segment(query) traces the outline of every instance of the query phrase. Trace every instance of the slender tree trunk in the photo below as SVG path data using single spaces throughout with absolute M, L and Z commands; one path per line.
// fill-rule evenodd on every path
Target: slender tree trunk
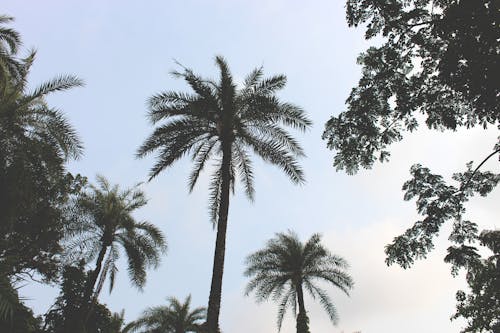
M 229 139 L 222 142 L 223 154 L 221 169 L 221 175 L 222 179 L 220 205 L 218 213 L 217 232 L 213 268 L 211 286 L 208 305 L 207 316 L 207 325 L 208 333 L 219 333 L 219 325 L 218 325 L 220 309 L 223 271 L 225 255 L 225 248 L 227 224 L 230 193 L 230 171 L 231 149 L 231 143 Z
M 299 312 L 297 316 L 297 320 L 296 325 L 297 333 L 309 333 L 309 320 L 306 313 L 303 294 L 302 285 L 303 284 L 299 283 L 296 288 L 297 297 L 299 308 Z
M 95 268 L 90 275 L 86 285 L 86 289 L 84 295 L 84 302 L 83 309 L 82 313 L 83 325 L 85 325 L 89 318 L 92 310 L 92 306 L 93 302 L 92 303 L 93 292 L 97 279 L 100 273 L 102 268 L 102 264 L 107 250 L 107 246 L 103 244 L 103 245 L 100 251 L 97 259 Z

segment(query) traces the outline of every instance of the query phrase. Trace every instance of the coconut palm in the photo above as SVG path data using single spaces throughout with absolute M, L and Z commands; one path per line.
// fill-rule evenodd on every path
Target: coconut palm
M 112 291 L 117 271 L 117 262 L 120 256 L 120 246 L 125 251 L 128 262 L 128 273 L 133 285 L 141 289 L 145 283 L 146 277 L 146 269 L 150 267 L 157 268 L 160 261 L 160 254 L 166 250 L 166 242 L 160 230 L 149 222 L 143 221 L 136 221 L 132 215 L 133 212 L 147 203 L 144 193 L 135 187 L 121 191 L 117 185 L 111 186 L 103 176 L 97 176 L 97 186 L 90 185 L 90 191 L 85 192 L 76 201 L 71 218 L 72 222 L 67 228 L 67 259 L 73 260 L 77 257 L 81 257 L 87 262 L 95 261 L 95 269 L 90 273 L 86 287 L 84 298 L 89 304 L 98 297 L 107 276 L 109 276 L 109 290 Z M 86 317 L 91 311 L 87 310 Z
M 281 102 L 274 94 L 286 85 L 286 78 L 283 74 L 264 79 L 262 67 L 255 69 L 245 80 L 242 87 L 238 88 L 224 59 L 219 56 L 215 58 L 221 77 L 218 81 L 203 78 L 194 74 L 192 70 L 183 67 L 183 71 L 173 73 L 174 76 L 184 79 L 195 93 L 163 92 L 152 96 L 149 101 L 149 119 L 157 126 L 154 131 L 138 150 L 137 157 L 143 157 L 154 152 L 158 152 L 157 161 L 150 172 L 150 180 L 186 154 L 190 154 L 194 162 L 194 167 L 189 178 L 189 190 L 192 190 L 207 162 L 212 158 L 215 162 L 215 170 L 211 176 L 209 203 L 210 201 L 211 222 L 217 227 L 217 231 L 211 287 L 208 305 L 207 324 L 209 333 L 215 333 L 218 328 L 225 249 L 225 245 L 230 191 L 234 190 L 235 178 L 239 175 L 245 189 L 246 195 L 252 200 L 254 196 L 254 175 L 250 155 L 252 151 L 266 161 L 278 166 L 287 174 L 294 183 L 302 183 L 304 179 L 303 172 L 297 162 L 297 158 L 304 155 L 303 150 L 295 139 L 284 129 L 283 125 L 304 131 L 312 124 L 301 108 L 289 103 Z
M 251 279 L 246 288 L 246 295 L 254 291 L 258 302 L 271 298 L 279 303 L 277 322 L 278 328 L 280 329 L 286 311 L 290 306 L 295 314 L 298 306 L 297 325 L 297 333 L 304 333 L 309 332 L 308 324 L 309 320 L 306 311 L 304 301 L 304 288 L 314 299 L 318 297 L 321 304 L 334 324 L 337 322 L 337 311 L 326 291 L 317 286 L 316 282 L 322 280 L 338 288 L 347 294 L 353 285 L 352 279 L 345 271 L 349 265 L 343 258 L 331 254 L 320 242 L 321 238 L 319 234 L 315 234 L 304 244 L 300 241 L 296 233 L 290 231 L 286 233 L 278 233 L 275 238 L 268 241 L 265 248 L 248 256 L 246 260 L 247 269 L 244 274 Z
M 202 322 L 206 317 L 206 308 L 200 307 L 190 310 L 191 296 L 189 295 L 183 303 L 174 297 L 168 298 L 169 306 L 158 306 L 149 308 L 143 312 L 139 319 L 127 325 L 124 330 L 126 332 L 159 333 L 176 333 L 199 332 Z

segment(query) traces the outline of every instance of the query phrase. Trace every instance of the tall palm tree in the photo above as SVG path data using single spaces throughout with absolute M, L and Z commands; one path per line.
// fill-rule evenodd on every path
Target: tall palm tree
M 215 170 L 211 176 L 210 199 L 211 220 L 217 230 L 213 269 L 207 316 L 208 333 L 217 333 L 225 251 L 225 246 L 230 190 L 234 190 L 235 176 L 239 175 L 249 199 L 254 198 L 253 171 L 249 150 L 265 160 L 280 167 L 294 183 L 302 183 L 304 179 L 303 172 L 297 162 L 297 158 L 305 154 L 298 143 L 282 126 L 290 126 L 303 132 L 312 125 L 302 109 L 292 104 L 280 101 L 275 93 L 286 85 L 286 78 L 283 74 L 264 79 L 262 67 L 256 69 L 244 80 L 243 87 L 238 88 L 232 77 L 226 61 L 218 55 L 215 60 L 220 72 L 220 79 L 216 81 L 203 78 L 194 74 L 192 70 L 183 67 L 183 72 L 173 72 L 174 76 L 184 79 L 195 93 L 163 92 L 151 97 L 149 101 L 149 118 L 157 127 L 139 149 L 137 155 L 143 157 L 154 152 L 158 152 L 157 162 L 150 171 L 150 180 L 183 156 L 190 153 L 195 165 L 189 179 L 189 188 L 191 192 L 208 160 L 213 158 L 215 162 Z
M 191 296 L 189 295 L 183 303 L 173 297 L 168 298 L 169 306 L 158 306 L 149 308 L 143 312 L 140 318 L 127 325 L 124 330 L 126 332 L 135 332 L 139 331 L 143 333 L 176 333 L 199 332 L 202 322 L 206 317 L 206 308 L 200 307 L 190 310 Z
M 87 263 L 95 260 L 95 269 L 90 273 L 86 287 L 84 298 L 88 304 L 93 304 L 93 300 L 97 298 L 108 274 L 110 291 L 112 291 L 116 274 L 118 269 L 116 265 L 120 255 L 120 246 L 124 249 L 128 262 L 128 272 L 133 285 L 142 289 L 146 279 L 146 269 L 150 267 L 157 268 L 160 261 L 160 256 L 166 249 L 166 241 L 160 230 L 149 222 L 143 221 L 137 222 L 132 215 L 134 211 L 147 203 L 144 193 L 135 187 L 121 191 L 117 185 L 111 186 L 103 176 L 97 176 L 97 186 L 90 185 L 90 191 L 85 192 L 76 201 L 70 224 L 66 230 L 67 238 L 68 259 L 83 257 Z M 91 310 L 87 309 L 85 314 L 86 318 Z
M 337 312 L 326 291 L 316 285 L 316 280 L 322 280 L 338 288 L 347 294 L 353 285 L 352 279 L 344 270 L 349 266 L 343 258 L 331 254 L 320 242 L 321 238 L 319 234 L 314 234 L 304 245 L 299 239 L 296 233 L 290 231 L 286 233 L 278 233 L 275 238 L 268 241 L 266 247 L 248 256 L 246 261 L 247 267 L 245 275 L 251 279 L 246 289 L 246 296 L 254 290 L 258 302 L 271 298 L 280 302 L 277 321 L 278 326 L 280 330 L 287 307 L 291 307 L 296 314 L 298 304 L 297 327 L 297 333 L 304 333 L 309 332 L 308 324 L 309 320 L 305 309 L 304 298 L 304 287 L 313 298 L 318 298 L 333 323 L 337 322 Z

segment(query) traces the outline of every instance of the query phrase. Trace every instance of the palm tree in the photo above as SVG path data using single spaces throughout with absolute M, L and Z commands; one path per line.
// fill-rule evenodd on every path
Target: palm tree
M 146 269 L 150 267 L 157 268 L 160 261 L 160 256 L 166 249 L 166 242 L 163 235 L 159 229 L 150 223 L 144 221 L 138 222 L 132 217 L 132 212 L 145 205 L 147 201 L 142 191 L 135 187 L 120 192 L 118 185 L 112 186 L 103 176 L 97 176 L 98 186 L 90 185 L 90 191 L 84 193 L 76 200 L 70 224 L 66 230 L 68 255 L 67 259 L 72 260 L 76 257 L 83 257 L 87 263 L 95 260 L 95 269 L 90 273 L 85 290 L 84 298 L 88 304 L 93 304 L 93 300 L 97 298 L 108 275 L 110 291 L 112 291 L 117 270 L 117 262 L 120 256 L 120 246 L 124 249 L 128 262 L 128 272 L 133 285 L 141 289 L 145 283 L 146 275 Z M 91 310 L 87 309 L 85 317 L 88 317 Z
M 289 103 L 281 102 L 274 94 L 286 85 L 286 78 L 283 74 L 264 79 L 262 67 L 255 69 L 245 80 L 242 88 L 238 88 L 232 77 L 226 61 L 218 55 L 215 60 L 220 72 L 220 79 L 216 81 L 203 78 L 194 74 L 192 70 L 183 67 L 183 72 L 173 72 L 173 76 L 183 78 L 195 93 L 163 92 L 152 96 L 149 101 L 149 117 L 152 123 L 158 126 L 138 150 L 137 157 L 143 157 L 154 152 L 158 152 L 157 162 L 150 171 L 150 180 L 183 156 L 190 153 L 195 165 L 189 179 L 189 188 L 191 192 L 208 160 L 213 158 L 215 162 L 215 170 L 211 176 L 210 193 L 211 222 L 217 226 L 217 232 L 212 277 L 207 316 L 208 333 L 216 333 L 218 328 L 228 212 L 230 193 L 234 188 L 235 178 L 238 173 L 245 188 L 245 192 L 250 200 L 254 198 L 253 171 L 249 151 L 253 151 L 266 161 L 279 166 L 295 184 L 304 182 L 303 172 L 297 162 L 297 158 L 305 154 L 298 143 L 281 125 L 287 125 L 304 132 L 312 124 L 301 108 Z
M 16 78 L 11 77 L 0 82 L 2 86 L 0 93 L 0 137 L 3 151 L 10 149 L 15 145 L 30 144 L 43 144 L 45 149 L 50 151 L 58 157 L 64 160 L 80 157 L 83 149 L 75 131 L 59 110 L 49 107 L 46 101 L 46 96 L 54 92 L 62 91 L 77 87 L 83 86 L 83 81 L 76 77 L 71 75 L 60 76 L 44 83 L 31 91 L 27 91 L 27 79 L 36 54 L 32 53 L 23 63 L 20 77 Z
M 139 331 L 145 333 L 177 333 L 200 332 L 201 323 L 206 317 L 206 308 L 200 307 L 190 310 L 191 295 L 182 303 L 174 297 L 167 298 L 169 305 L 152 307 L 144 311 L 140 318 L 127 325 L 124 332 L 134 332 Z
M 22 64 L 19 76 L 8 75 L 0 79 L 0 209 L 1 213 L 0 218 L 0 271 L 11 277 L 33 269 L 51 280 L 56 267 L 54 259 L 60 251 L 59 243 L 61 236 L 62 222 L 60 208 L 71 192 L 66 185 L 68 177 L 64 162 L 80 157 L 83 150 L 82 145 L 75 131 L 61 111 L 48 105 L 46 97 L 55 92 L 66 90 L 83 85 L 83 81 L 72 75 L 60 76 L 46 82 L 29 91 L 27 79 L 36 54 L 32 53 Z
M 347 294 L 353 285 L 352 279 L 344 270 L 349 266 L 343 258 L 331 254 L 320 242 L 321 238 L 319 234 L 314 234 L 304 245 L 299 239 L 296 233 L 290 231 L 286 233 L 277 233 L 276 237 L 268 241 L 266 247 L 248 256 L 246 260 L 247 268 L 244 274 L 251 279 L 246 289 L 246 296 L 254 290 L 258 302 L 271 298 L 280 302 L 277 321 L 278 326 L 280 330 L 287 307 L 291 307 L 295 314 L 298 304 L 297 327 L 297 333 L 304 333 L 309 332 L 308 324 L 309 320 L 305 309 L 303 287 L 307 290 L 313 298 L 319 298 L 320 302 L 334 324 L 337 322 L 337 312 L 326 291 L 316 285 L 316 280 L 322 280 L 334 285 Z

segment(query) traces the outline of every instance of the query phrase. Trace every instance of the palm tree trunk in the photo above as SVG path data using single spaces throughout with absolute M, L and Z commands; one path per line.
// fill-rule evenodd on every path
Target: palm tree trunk
M 296 325 L 297 333 L 310 333 L 308 323 L 309 325 L 309 320 L 306 313 L 303 294 L 302 285 L 300 282 L 296 288 L 297 297 L 299 308 L 299 312 L 297 317 L 297 321 Z
M 83 324 L 85 325 L 89 318 L 92 310 L 93 304 L 92 300 L 93 292 L 97 279 L 101 271 L 102 267 L 102 263 L 104 259 L 107 250 L 107 246 L 103 244 L 98 256 L 96 263 L 96 267 L 89 276 L 89 278 L 86 285 L 86 289 L 84 295 L 84 307 L 82 312 Z
M 213 268 L 211 286 L 208 305 L 207 316 L 207 325 L 208 333 L 219 333 L 219 325 L 218 325 L 220 309 L 223 272 L 225 253 L 225 248 L 227 223 L 230 193 L 230 171 L 231 149 L 231 142 L 226 142 L 230 140 L 226 140 L 222 142 L 223 154 L 221 169 L 221 175 L 222 179 L 220 205 L 218 213 L 217 232 Z

